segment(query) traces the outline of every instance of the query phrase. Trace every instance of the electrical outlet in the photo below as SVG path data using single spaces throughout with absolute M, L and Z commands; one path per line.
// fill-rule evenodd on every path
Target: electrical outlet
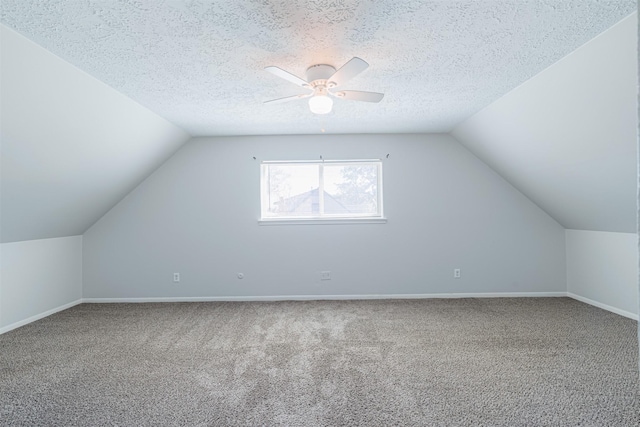
M 320 280 L 331 280 L 331 271 L 321 271 L 320 274 Z
M 237 272 L 237 277 L 238 279 L 242 279 L 244 278 L 244 274 L 240 272 L 238 274 Z
M 461 269 L 457 268 L 455 269 L 454 270 L 454 278 L 458 279 L 461 278 Z
M 180 282 L 180 273 L 174 273 L 173 276 L 173 282 L 177 283 Z

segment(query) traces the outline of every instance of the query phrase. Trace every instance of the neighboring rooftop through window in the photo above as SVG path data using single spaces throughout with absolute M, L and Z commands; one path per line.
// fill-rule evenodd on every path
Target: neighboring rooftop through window
M 383 219 L 382 198 L 382 162 L 378 160 L 334 160 L 315 162 L 298 161 L 266 162 L 261 163 L 261 221 L 294 220 L 344 220 Z

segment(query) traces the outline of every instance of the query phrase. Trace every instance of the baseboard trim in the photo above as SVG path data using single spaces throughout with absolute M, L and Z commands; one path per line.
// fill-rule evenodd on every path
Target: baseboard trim
M 578 295 L 567 291 L 567 296 L 574 299 L 587 304 L 606 310 L 625 317 L 638 321 L 639 317 L 638 315 L 615 307 Z
M 89 303 L 136 303 L 159 302 L 205 302 L 226 301 L 230 302 L 235 301 L 288 301 L 311 300 L 359 300 L 382 299 L 441 299 L 445 298 L 449 299 L 456 298 L 508 298 L 531 297 L 567 297 L 566 292 L 499 292 L 495 293 L 448 293 L 426 294 L 379 294 L 357 295 L 285 295 L 263 296 L 227 296 L 205 297 L 152 297 L 130 298 L 84 298 L 82 302 Z
M 0 328 L 0 335 L 20 327 L 44 318 L 56 313 L 67 309 L 80 304 L 83 303 L 83 299 L 79 299 L 77 300 L 60 306 L 22 320 L 11 324 L 7 326 Z
M 84 303 L 134 303 L 179 302 L 195 302 L 272 301 L 298 301 L 321 300 L 363 300 L 386 299 L 444 299 L 467 298 L 512 298 L 535 297 L 569 297 L 579 301 L 614 313 L 638 321 L 639 315 L 569 292 L 494 292 L 492 293 L 447 293 L 425 294 L 380 294 L 358 295 L 286 295 L 264 296 L 228 296 L 206 297 L 153 297 L 131 298 L 83 298 L 46 311 L 1 328 L 0 335 L 74 306 Z

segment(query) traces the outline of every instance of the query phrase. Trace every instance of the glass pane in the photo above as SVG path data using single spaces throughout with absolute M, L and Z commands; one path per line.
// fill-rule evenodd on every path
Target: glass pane
M 356 164 L 352 165 L 324 165 L 324 179 L 325 195 L 324 199 L 325 213 L 333 215 L 366 214 L 375 214 L 379 211 L 377 198 L 378 190 L 378 169 L 376 165 L 366 164 Z
M 312 165 L 303 164 L 299 165 L 268 165 L 269 199 L 268 203 L 269 209 L 269 214 L 276 216 L 315 216 L 319 215 L 319 165 Z

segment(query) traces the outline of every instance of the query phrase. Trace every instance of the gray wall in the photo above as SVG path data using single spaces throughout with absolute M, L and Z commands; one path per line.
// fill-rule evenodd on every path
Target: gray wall
M 4 332 L 46 316 L 60 310 L 81 302 L 82 296 L 82 236 L 67 237 L 7 243 L 0 245 L 2 265 L 0 281 L 0 333 Z
M 317 136 L 222 137 L 193 139 L 84 234 L 84 298 L 105 298 L 334 295 L 521 292 L 565 292 L 565 229 L 448 135 L 321 135 Z M 259 226 L 257 222 L 259 215 L 259 160 L 318 159 L 321 154 L 325 159 L 384 158 L 384 198 L 387 224 Z M 332 281 L 319 281 L 320 270 L 332 270 Z M 172 283 L 172 272 L 179 272 L 183 278 L 179 284 Z M 453 279 L 453 268 L 462 268 L 462 279 Z M 245 273 L 243 281 L 235 277 L 238 272 Z
M 637 281 L 638 261 L 637 235 L 633 233 L 620 233 L 578 230 L 566 230 L 567 264 L 567 290 L 572 297 L 631 318 L 638 319 L 638 285 Z

